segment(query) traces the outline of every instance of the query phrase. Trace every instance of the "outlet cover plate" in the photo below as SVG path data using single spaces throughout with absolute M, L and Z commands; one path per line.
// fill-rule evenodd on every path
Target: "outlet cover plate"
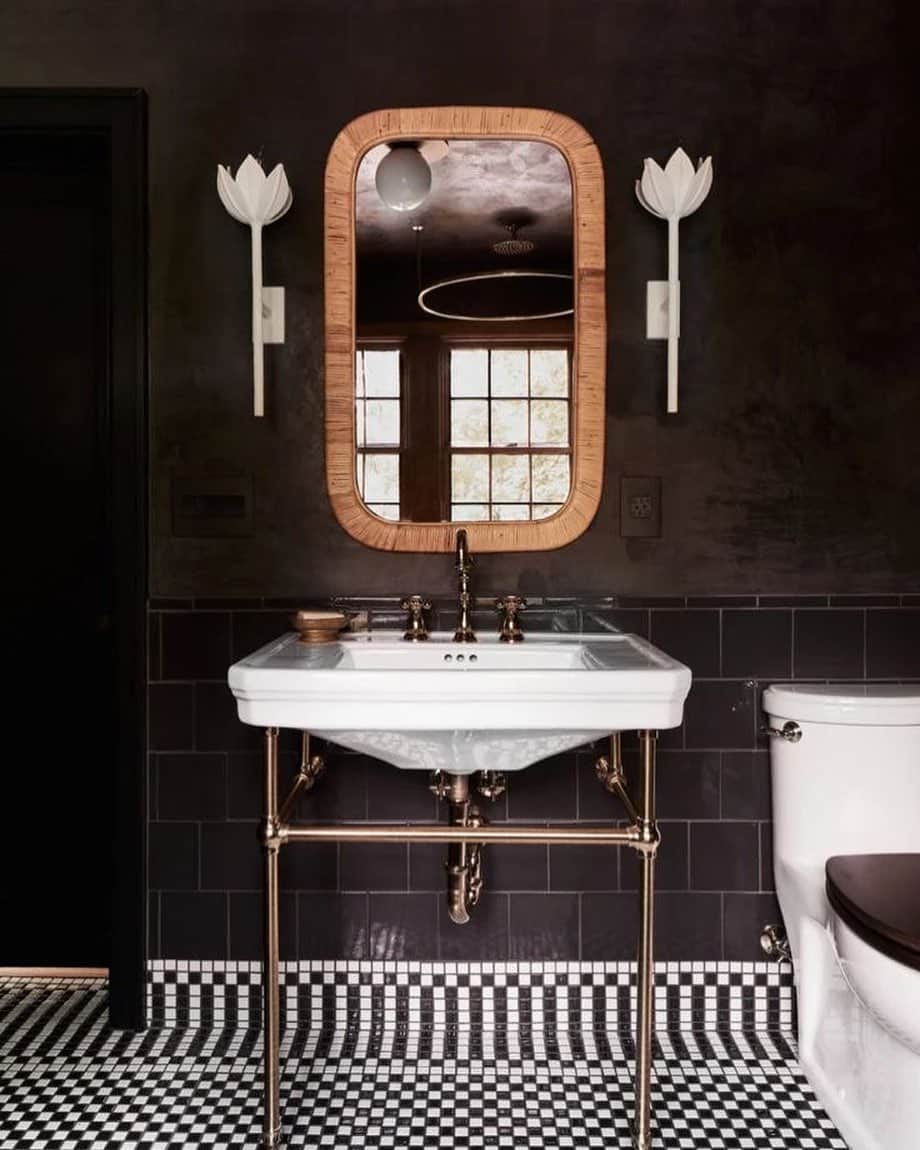
M 655 538 L 661 536 L 661 477 L 623 477 L 620 481 L 620 533 L 622 537 L 634 537 Z

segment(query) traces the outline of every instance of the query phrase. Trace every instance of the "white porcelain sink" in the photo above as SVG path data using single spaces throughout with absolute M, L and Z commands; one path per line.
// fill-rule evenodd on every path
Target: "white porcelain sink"
M 335 642 L 313 646 L 300 643 L 295 633 L 285 635 L 232 666 L 227 677 L 243 722 L 264 727 L 297 728 L 403 768 L 468 773 L 484 769 L 511 771 L 618 730 L 671 728 L 680 724 L 691 681 L 691 671 L 637 636 L 625 634 L 584 635 L 562 634 L 529 635 L 524 643 L 508 645 L 489 635 L 474 644 L 454 644 L 450 633 L 434 633 L 427 643 L 406 643 L 397 632 L 348 635 Z

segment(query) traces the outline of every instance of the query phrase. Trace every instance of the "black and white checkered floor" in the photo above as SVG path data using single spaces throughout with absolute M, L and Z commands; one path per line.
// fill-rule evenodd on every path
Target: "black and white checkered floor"
M 289 1147 L 366 1150 L 396 1148 L 583 1150 L 630 1147 L 632 1044 L 627 1027 L 564 1026 L 469 1028 L 448 1017 L 444 1029 L 388 1020 L 386 1011 L 344 1028 L 300 1027 L 284 1032 L 282 1102 Z M 0 1150 L 89 1150 L 257 1146 L 260 1122 L 260 1032 L 223 1022 L 152 1029 L 139 1034 L 113 1032 L 106 1026 L 106 984 L 97 980 L 40 981 L 0 980 Z M 691 1026 L 658 1030 L 654 1086 L 655 1146 L 667 1150 L 847 1150 L 799 1071 L 788 1032 Z

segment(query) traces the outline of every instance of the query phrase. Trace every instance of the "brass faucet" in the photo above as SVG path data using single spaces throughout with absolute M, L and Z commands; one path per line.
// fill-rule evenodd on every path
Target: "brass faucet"
M 470 577 L 473 562 L 469 549 L 467 534 L 464 528 L 457 531 L 456 544 L 456 569 L 458 573 L 458 586 L 459 592 L 457 625 L 453 641 L 460 643 L 476 642 L 476 637 L 471 622 L 472 599 Z

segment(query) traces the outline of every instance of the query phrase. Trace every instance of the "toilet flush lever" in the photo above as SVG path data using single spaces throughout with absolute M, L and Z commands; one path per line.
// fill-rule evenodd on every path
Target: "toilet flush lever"
M 768 724 L 761 725 L 761 733 L 765 734 L 771 737 L 781 738 L 788 742 L 797 743 L 802 739 L 802 731 L 799 725 L 793 721 L 786 721 L 781 728 L 777 727 L 773 727 Z

